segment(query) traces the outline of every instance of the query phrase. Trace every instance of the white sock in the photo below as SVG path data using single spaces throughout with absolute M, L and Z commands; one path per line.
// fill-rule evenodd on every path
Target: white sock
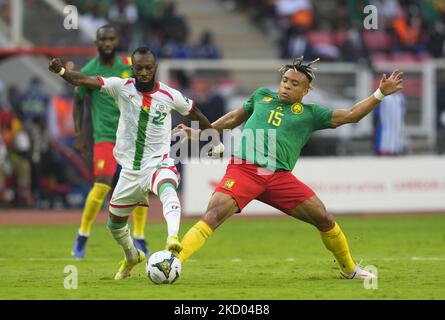
M 163 205 L 163 213 L 167 223 L 168 232 L 168 236 L 177 236 L 179 231 L 181 212 L 181 206 L 177 194 L 176 190 L 171 186 L 166 186 L 160 195 L 160 199 Z
M 138 255 L 136 247 L 134 245 L 133 241 L 130 236 L 130 231 L 127 223 L 123 228 L 119 229 L 109 229 L 113 237 L 119 245 L 123 248 L 125 255 L 127 261 L 134 261 L 138 259 Z

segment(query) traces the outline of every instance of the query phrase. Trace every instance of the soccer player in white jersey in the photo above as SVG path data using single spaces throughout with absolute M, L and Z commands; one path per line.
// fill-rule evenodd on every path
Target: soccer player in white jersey
M 144 253 L 135 247 L 131 238 L 127 221 L 131 210 L 142 202 L 146 202 L 149 190 L 160 197 L 163 207 L 163 213 L 167 223 L 168 235 L 165 248 L 178 254 L 183 248 L 178 238 L 181 208 L 176 189 L 179 183 L 178 173 L 174 164 L 174 160 L 169 157 L 171 137 L 171 111 L 175 110 L 190 120 L 198 120 L 202 129 L 212 128 L 210 122 L 195 106 L 194 102 L 184 96 L 178 91 L 155 79 L 157 67 L 156 56 L 146 47 L 140 47 L 132 53 L 132 69 L 134 78 L 126 79 L 115 77 L 89 77 L 79 72 L 64 69 L 60 59 L 52 59 L 48 70 L 59 75 L 70 84 L 77 86 L 82 85 L 92 89 L 105 91 L 115 99 L 120 110 L 116 144 L 113 153 L 122 168 L 120 176 L 110 201 L 108 227 L 113 237 L 124 250 L 125 257 L 114 279 L 118 280 L 129 277 L 132 267 L 146 259 Z M 221 154 L 225 148 L 218 139 L 214 139 L 212 153 Z

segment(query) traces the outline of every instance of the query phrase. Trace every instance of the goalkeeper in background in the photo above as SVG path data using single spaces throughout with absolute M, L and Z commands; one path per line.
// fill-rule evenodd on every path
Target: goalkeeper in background
M 76 148 L 84 155 L 86 146 L 85 141 L 81 134 L 84 105 L 87 95 L 91 96 L 94 147 L 93 158 L 95 182 L 87 197 L 82 215 L 81 223 L 78 234 L 72 249 L 72 255 L 79 260 L 85 256 L 86 246 L 92 225 L 103 204 L 106 197 L 112 188 L 113 180 L 117 170 L 117 162 L 113 155 L 120 112 L 113 98 L 106 93 L 91 90 L 84 86 L 80 86 L 76 91 L 73 114 L 76 132 Z M 118 44 L 118 38 L 116 30 L 110 24 L 98 28 L 96 35 L 96 44 L 99 54 L 80 70 L 81 72 L 89 76 L 119 77 L 126 78 L 131 77 L 131 59 L 126 56 L 117 56 L 116 52 Z M 144 230 L 147 213 L 147 207 L 138 206 L 133 210 L 134 224 L 133 238 L 135 246 L 149 256 L 149 254 L 144 237 Z
M 374 110 L 383 98 L 402 89 L 403 73 L 395 70 L 388 79 L 384 74 L 376 92 L 348 109 L 338 109 L 334 110 L 316 105 L 303 103 L 303 98 L 312 87 L 315 75 L 312 66 L 318 59 L 308 64 L 303 64 L 303 56 L 280 69 L 282 76 L 278 93 L 265 88 L 257 88 L 243 106 L 225 115 L 213 123 L 212 127 L 221 133 L 225 129 L 232 129 L 245 122 L 240 143 L 233 154 L 225 175 L 216 188 L 210 200 L 205 215 L 185 235 L 182 241 L 183 250 L 178 255 L 182 263 L 202 247 L 210 235 L 227 219 L 234 214 L 239 212 L 250 202 L 255 199 L 270 205 L 292 217 L 314 225 L 318 230 L 325 246 L 335 257 L 339 263 L 341 276 L 346 279 L 373 279 L 375 275 L 365 270 L 353 261 L 346 238 L 339 226 L 312 189 L 299 180 L 291 173 L 298 159 L 302 149 L 314 131 L 338 127 L 345 124 L 357 122 Z M 186 132 L 189 138 L 192 134 L 192 129 L 180 124 L 177 128 Z M 275 134 L 275 139 L 270 138 L 270 131 Z M 261 137 L 261 132 L 269 132 Z

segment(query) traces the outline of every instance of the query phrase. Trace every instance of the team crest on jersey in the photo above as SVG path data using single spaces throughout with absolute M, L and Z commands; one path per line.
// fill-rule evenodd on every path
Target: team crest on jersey
M 227 179 L 225 183 L 224 184 L 223 188 L 228 189 L 226 190 L 231 190 L 235 183 L 235 181 L 231 179 Z
M 164 112 L 166 110 L 166 106 L 164 105 L 158 105 L 158 107 L 159 111 Z
M 300 114 L 303 113 L 304 109 L 303 105 L 299 103 L 296 103 L 292 105 L 291 108 L 292 113 L 296 114 Z
M 262 101 L 260 102 L 262 103 L 266 103 L 264 104 L 270 103 L 273 99 L 273 97 L 264 97 Z
M 125 79 L 130 77 L 130 73 L 128 71 L 124 71 L 121 75 L 122 76 L 120 77 Z

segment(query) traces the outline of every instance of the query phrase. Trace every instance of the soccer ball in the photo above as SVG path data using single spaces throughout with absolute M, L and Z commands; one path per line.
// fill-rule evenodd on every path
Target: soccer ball
M 179 259 L 168 250 L 164 250 L 153 253 L 147 261 L 146 265 L 146 269 L 147 275 L 152 282 L 156 284 L 173 284 L 179 277 L 181 273 L 181 263 Z

